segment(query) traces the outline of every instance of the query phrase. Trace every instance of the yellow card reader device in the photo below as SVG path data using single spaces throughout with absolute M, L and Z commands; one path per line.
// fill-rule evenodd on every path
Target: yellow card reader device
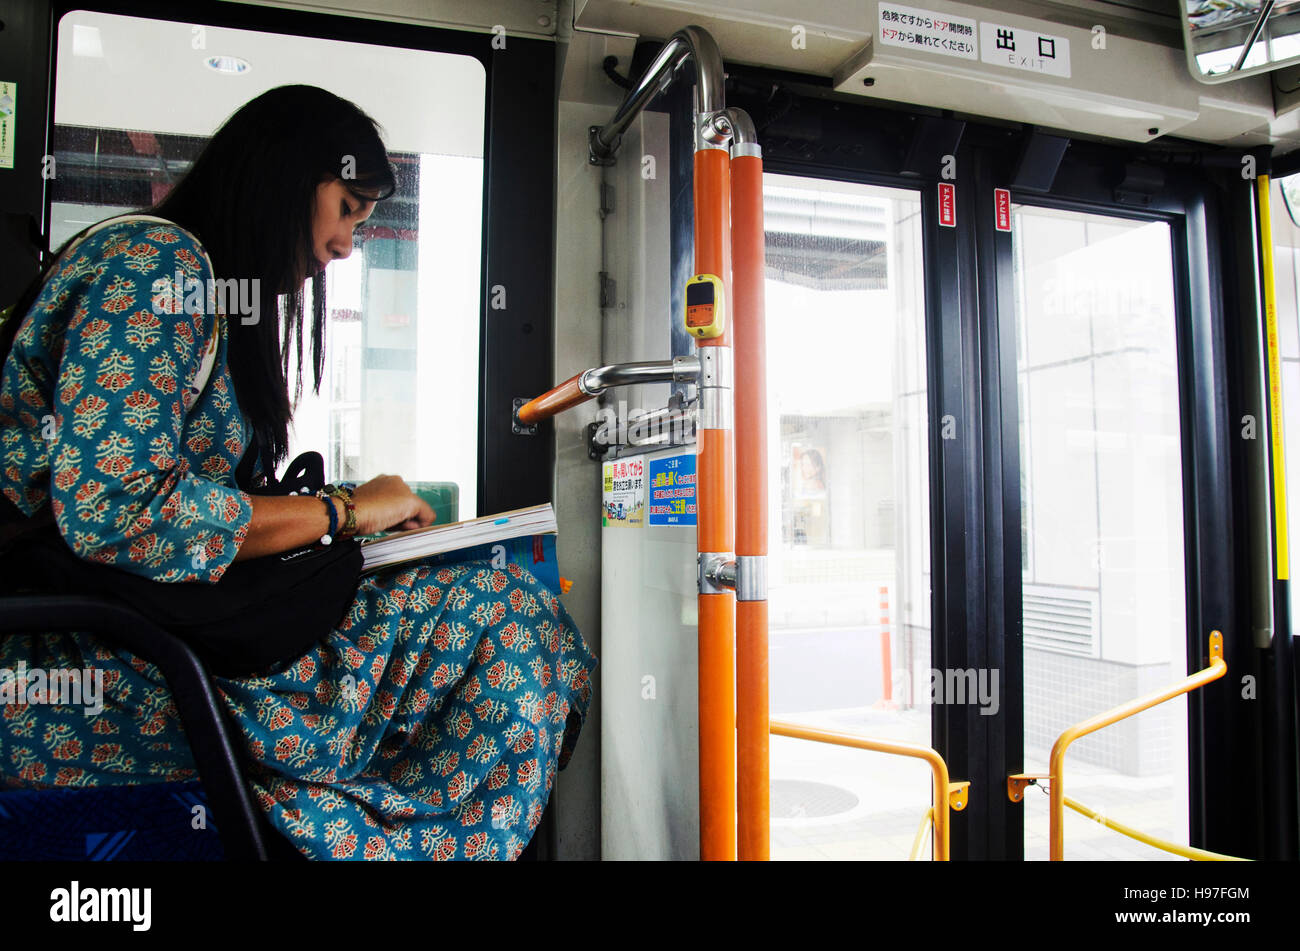
M 723 284 L 720 278 L 711 274 L 697 274 L 688 281 L 685 288 L 685 323 L 687 331 L 696 338 L 714 338 L 724 333 L 725 317 L 725 305 Z

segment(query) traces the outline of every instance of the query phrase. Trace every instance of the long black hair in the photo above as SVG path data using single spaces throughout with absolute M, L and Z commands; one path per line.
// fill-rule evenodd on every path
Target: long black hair
M 258 280 L 260 315 L 279 315 L 247 325 L 234 314 L 228 321 L 228 362 L 240 409 L 248 416 L 261 447 L 276 463 L 286 457 L 292 411 L 288 383 L 291 352 L 296 356 L 296 397 L 301 394 L 305 332 L 304 275 L 314 265 L 313 219 L 318 184 L 341 179 L 358 202 L 384 200 L 396 190 L 395 175 L 374 120 L 352 103 L 316 86 L 288 85 L 269 90 L 241 107 L 216 131 L 187 173 L 162 201 L 141 211 L 171 220 L 196 236 L 211 258 L 216 279 Z M 324 367 L 325 307 L 324 271 L 311 275 L 312 310 L 310 332 L 314 390 L 318 390 Z M 10 324 L 16 325 L 39 294 L 41 279 L 22 296 Z

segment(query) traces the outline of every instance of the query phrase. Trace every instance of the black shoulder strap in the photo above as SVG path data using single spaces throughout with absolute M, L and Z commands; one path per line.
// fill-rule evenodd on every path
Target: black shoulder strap
M 235 477 L 236 485 L 247 492 L 263 495 L 313 494 L 324 487 L 324 462 L 321 454 L 313 451 L 302 453 L 286 466 L 284 476 L 278 481 L 275 477 L 274 464 L 254 434 L 247 450 L 236 468 Z M 255 462 L 260 456 L 263 482 L 254 485 L 252 474 Z

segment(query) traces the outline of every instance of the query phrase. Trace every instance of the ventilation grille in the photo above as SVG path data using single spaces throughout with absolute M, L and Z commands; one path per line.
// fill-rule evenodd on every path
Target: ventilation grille
M 1084 657 L 1098 657 L 1097 618 L 1097 592 L 1071 588 L 1025 585 L 1023 593 L 1023 641 L 1025 647 Z

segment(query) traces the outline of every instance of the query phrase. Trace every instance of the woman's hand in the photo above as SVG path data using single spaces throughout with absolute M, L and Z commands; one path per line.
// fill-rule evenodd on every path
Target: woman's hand
M 358 535 L 367 535 L 387 530 L 405 530 L 426 527 L 435 521 L 434 513 L 430 505 L 412 492 L 408 485 L 399 476 L 381 475 L 356 488 L 352 494 L 356 512 Z

